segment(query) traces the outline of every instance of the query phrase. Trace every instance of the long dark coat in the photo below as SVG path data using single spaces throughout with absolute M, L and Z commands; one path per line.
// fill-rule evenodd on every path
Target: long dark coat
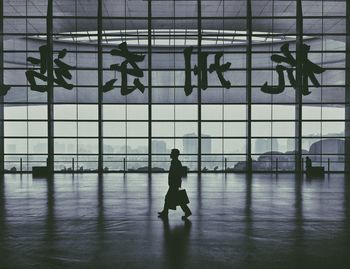
M 169 209 L 174 209 L 175 211 L 177 204 L 178 206 L 178 191 L 181 186 L 181 184 L 182 180 L 181 180 L 183 168 L 181 162 L 178 160 L 173 160 L 172 159 L 168 177 L 168 182 L 169 188 L 167 193 L 165 199 L 166 204 Z
M 181 179 L 183 172 L 183 168 L 180 160 L 172 160 L 171 163 L 168 178 L 168 184 L 170 188 L 180 188 L 181 186 Z

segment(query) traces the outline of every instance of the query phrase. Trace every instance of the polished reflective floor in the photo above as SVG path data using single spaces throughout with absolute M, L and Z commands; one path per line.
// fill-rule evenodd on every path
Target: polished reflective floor
M 6 175 L 0 184 L 0 268 L 188 268 L 350 268 L 350 181 L 340 174 L 327 175 L 323 180 L 296 179 L 293 174 L 270 175 L 258 173 L 250 178 L 243 174 L 205 174 L 200 178 L 195 174 L 190 174 L 182 186 L 187 189 L 193 214 L 187 222 L 181 220 L 182 210 L 171 211 L 168 222 L 158 219 L 156 212 L 162 208 L 167 185 L 167 174 L 155 174 L 151 177 L 143 174 L 106 174 L 100 178 L 95 174 L 66 175 L 57 173 L 53 180 L 32 179 L 31 175 Z

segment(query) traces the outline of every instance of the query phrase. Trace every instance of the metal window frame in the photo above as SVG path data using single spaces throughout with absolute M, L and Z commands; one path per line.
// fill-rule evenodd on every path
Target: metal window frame
M 302 0 L 297 0 L 296 16 L 252 16 L 252 0 L 246 0 L 247 8 L 245 17 L 202 17 L 201 0 L 197 0 L 197 17 L 184 17 L 182 18 L 197 20 L 198 46 L 198 58 L 202 48 L 202 32 L 202 20 L 245 19 L 247 28 L 246 67 L 241 69 L 233 68 L 232 70 L 246 71 L 246 85 L 234 85 L 235 88 L 247 87 L 246 100 L 247 116 L 246 120 L 239 121 L 213 120 L 212 122 L 245 122 L 247 126 L 247 136 L 242 138 L 247 139 L 247 148 L 245 154 L 231 154 L 233 155 L 246 156 L 247 172 L 252 172 L 252 144 L 252 139 L 265 137 L 252 137 L 252 122 L 295 122 L 296 132 L 293 137 L 280 137 L 284 138 L 294 138 L 296 142 L 295 149 L 296 162 L 295 169 L 298 173 L 302 173 L 302 139 L 307 138 L 302 135 L 302 123 L 310 120 L 302 120 L 302 106 L 308 103 L 302 101 L 301 91 L 296 91 L 296 96 L 294 101 L 285 104 L 295 105 L 295 120 L 252 120 L 252 105 L 260 104 L 267 105 L 276 105 L 280 103 L 259 103 L 252 101 L 252 90 L 260 86 L 252 84 L 252 71 L 257 70 L 271 71 L 273 69 L 257 69 L 252 66 L 252 58 L 253 54 L 271 53 L 267 51 L 254 51 L 252 39 L 252 20 L 257 19 L 264 19 L 279 18 L 296 20 L 297 47 L 296 52 L 300 51 L 303 40 L 303 19 L 319 19 L 346 18 L 346 50 L 337 52 L 346 54 L 345 68 L 328 68 L 334 70 L 343 70 L 347 73 L 345 85 L 322 85 L 322 87 L 345 87 L 345 103 L 330 103 L 345 106 L 345 120 L 339 120 L 345 123 L 345 171 L 350 172 L 350 46 L 350 3 L 346 2 L 346 16 L 302 16 Z M 47 156 L 49 169 L 54 172 L 54 155 L 61 155 L 54 152 L 54 139 L 59 137 L 54 137 L 54 123 L 61 121 L 65 122 L 70 120 L 55 120 L 53 110 L 54 104 L 68 104 L 66 103 L 56 103 L 53 98 L 53 53 L 53 20 L 62 18 L 87 19 L 97 19 L 98 31 L 98 69 L 85 69 L 81 68 L 76 70 L 98 70 L 98 86 L 99 90 L 97 103 L 86 103 L 98 105 L 98 120 L 71 120 L 75 122 L 98 122 L 98 173 L 103 172 L 103 157 L 110 155 L 103 152 L 103 139 L 112 137 L 103 137 L 103 123 L 109 121 L 103 119 L 103 106 L 108 104 L 112 105 L 124 103 L 104 103 L 102 90 L 103 82 L 103 70 L 109 70 L 103 67 L 103 54 L 108 53 L 103 50 L 102 38 L 103 32 L 103 0 L 98 0 L 97 17 L 83 16 L 53 16 L 53 0 L 48 0 L 47 16 L 3 16 L 3 2 L 0 11 L 1 20 L 0 25 L 0 83 L 4 82 L 4 70 L 9 70 L 13 68 L 4 68 L 4 53 L 12 51 L 4 51 L 4 35 L 15 35 L 27 36 L 31 34 L 3 33 L 4 19 L 17 18 L 47 18 L 47 35 L 46 39 L 48 47 L 48 84 L 47 103 L 41 103 L 47 105 L 48 121 L 48 149 Z M 152 122 L 162 122 L 162 120 L 152 120 L 152 104 L 169 105 L 173 103 L 158 103 L 152 101 L 152 89 L 167 87 L 181 88 L 183 86 L 154 86 L 152 82 L 152 72 L 159 69 L 152 69 L 152 53 L 182 53 L 180 52 L 160 52 L 152 50 L 152 20 L 159 19 L 167 20 L 172 19 L 179 19 L 183 17 L 152 17 L 152 0 L 148 0 L 148 17 L 131 17 L 127 19 L 147 20 L 147 31 L 148 43 L 146 48 L 148 55 L 148 100 L 141 104 L 148 106 L 148 120 L 134 120 L 148 122 L 148 136 L 143 138 L 148 140 L 148 173 L 152 173 L 152 157 L 162 154 L 152 153 L 152 140 L 156 138 L 152 136 Z M 198 124 L 198 148 L 197 157 L 198 173 L 202 173 L 202 150 L 201 146 L 202 136 L 202 122 L 211 122 L 210 120 L 202 120 L 202 105 L 216 105 L 234 104 L 241 105 L 241 103 L 205 103 L 202 99 L 201 89 L 198 89 L 197 102 L 190 103 L 197 106 L 198 115 L 196 120 L 164 120 L 164 122 L 193 122 Z M 45 121 L 47 120 L 4 120 L 4 98 L 0 96 L 0 174 L 4 170 L 4 123 L 8 121 L 23 121 L 30 122 Z M 320 36 L 327 36 L 334 35 L 345 36 L 341 33 L 314 33 Z M 298 68 L 297 76 L 298 88 L 302 87 L 300 68 Z M 107 17 L 111 19 L 127 20 L 125 17 Z M 300 59 L 297 52 L 297 67 L 301 65 Z M 161 69 L 158 71 L 171 71 L 183 69 Z M 333 52 L 327 50 L 314 51 L 324 53 Z M 181 139 L 181 137 L 163 137 L 169 139 Z M 96 53 L 96 51 L 80 51 L 84 53 Z M 318 121 L 324 122 L 337 120 L 329 120 L 319 119 Z M 80 139 L 97 137 L 74 137 Z M 136 154 L 125 152 L 125 156 Z M 27 139 L 40 137 L 25 136 Z M 325 102 L 311 103 L 325 105 Z M 222 136 L 217 139 L 231 138 Z M 198 74 L 198 86 L 201 78 Z M 133 137 L 122 137 L 126 139 L 133 139 Z M 265 138 L 278 139 L 272 136 Z M 220 88 L 220 86 L 212 86 L 212 88 Z M 133 121 L 125 119 L 125 123 Z M 175 103 L 173 104 L 189 104 L 189 103 Z M 44 154 L 30 154 L 34 155 L 46 155 Z M 230 52 L 242 54 L 242 52 Z M 28 102 L 17 104 L 29 104 Z M 220 155 L 231 155 L 223 153 Z M 320 139 L 325 137 L 320 135 Z M 231 137 L 239 139 L 241 137 Z M 143 137 L 134 137 L 138 139 Z
M 4 152 L 5 154 L 4 147 L 4 97 L 0 95 L 0 175 L 3 174 L 4 170 Z M 4 1 L 2 1 L 0 5 L 0 69 L 0 86 L 3 85 L 4 81 L 4 45 L 3 32 L 4 22 L 3 17 L 4 19 L 3 9 Z
M 53 64 L 53 0 L 48 0 L 46 25 L 47 29 L 47 48 L 48 52 L 47 59 L 47 77 L 48 75 L 47 84 L 47 105 L 48 127 L 48 138 L 47 136 L 48 141 L 47 164 L 49 172 L 52 173 L 54 172 L 54 114 L 53 107 L 54 95 L 53 91 L 54 87 Z
M 345 70 L 346 74 L 345 75 L 345 167 L 344 169 L 346 174 L 349 175 L 350 171 L 350 2 L 346 0 L 346 59 Z

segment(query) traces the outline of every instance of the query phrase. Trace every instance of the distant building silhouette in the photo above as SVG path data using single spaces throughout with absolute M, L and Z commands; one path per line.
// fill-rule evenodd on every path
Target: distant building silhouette
M 183 136 L 183 153 L 196 153 L 198 150 L 198 143 L 196 138 L 199 137 L 194 133 L 188 133 Z M 211 137 L 210 135 L 202 134 L 202 138 L 205 138 L 201 140 L 202 149 L 202 153 L 206 153 L 208 154 L 212 153 L 212 144 Z M 188 139 L 191 138 L 193 139 Z
M 199 137 L 194 133 L 188 133 L 190 134 L 185 134 L 183 137 L 183 153 L 196 153 L 198 151 L 197 140 L 195 139 L 194 138 Z M 194 139 L 187 139 L 189 138 L 193 138 Z
M 65 144 L 55 142 L 57 143 L 54 144 L 55 150 L 56 152 L 65 153 L 66 153 L 66 148 Z
M 307 139 L 303 139 L 303 149 L 309 150 L 312 144 L 314 144 L 316 142 L 320 141 L 320 140 L 319 136 L 318 138 L 313 138 L 311 137 Z
M 47 151 L 47 144 L 45 143 L 38 143 L 34 145 L 33 149 L 35 153 L 42 153 Z
M 309 152 L 311 160 L 315 162 L 319 162 L 323 160 L 324 161 L 328 161 L 328 159 L 332 162 L 336 163 L 336 162 L 345 160 L 344 159 L 344 153 L 345 141 L 340 139 L 324 139 L 313 143 L 310 147 L 310 148 Z M 326 156 L 321 156 L 321 154 L 325 155 Z M 328 154 L 333 154 L 331 155 L 326 155 Z
M 75 144 L 69 143 L 66 147 L 66 151 L 69 152 L 76 152 L 77 148 Z
M 165 142 L 160 140 L 153 140 L 152 143 L 152 151 L 156 153 L 166 153 L 168 152 L 167 147 Z
M 203 133 L 202 138 L 204 138 L 206 139 L 202 139 L 201 145 L 202 147 L 202 152 L 205 153 L 210 153 L 208 154 L 212 153 L 212 145 L 211 136 L 209 135 L 204 134 Z
M 114 152 L 114 148 L 112 146 L 105 144 L 103 145 L 104 151 L 104 153 L 113 153 Z
M 255 144 L 255 152 L 259 153 L 263 153 L 271 151 L 272 149 L 274 150 L 278 150 L 279 146 L 279 143 L 277 139 L 268 139 L 262 138 L 260 139 L 256 139 Z
M 295 150 L 295 138 L 291 138 L 287 140 L 287 151 L 290 151 Z
M 312 144 L 310 147 L 309 153 L 312 154 L 320 154 L 324 152 L 325 153 L 338 154 L 344 154 L 344 148 L 345 144 L 344 140 L 338 139 L 323 139 Z
M 17 148 L 16 144 L 6 144 L 6 151 L 9 152 L 13 153 L 17 153 Z

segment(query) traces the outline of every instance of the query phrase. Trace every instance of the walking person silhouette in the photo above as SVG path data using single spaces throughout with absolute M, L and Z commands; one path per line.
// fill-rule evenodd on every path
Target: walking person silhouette
M 177 149 L 172 149 L 170 154 L 171 162 L 168 178 L 168 182 L 169 188 L 165 197 L 164 209 L 160 212 L 158 212 L 160 218 L 164 219 L 168 217 L 168 210 L 171 209 L 176 210 L 176 205 L 180 205 L 185 214 L 182 219 L 186 220 L 190 215 L 192 215 L 191 211 L 187 205 L 189 203 L 187 195 L 185 190 L 178 190 L 181 186 L 182 180 L 181 178 L 184 174 L 184 169 L 181 162 L 178 158 L 181 152 Z

